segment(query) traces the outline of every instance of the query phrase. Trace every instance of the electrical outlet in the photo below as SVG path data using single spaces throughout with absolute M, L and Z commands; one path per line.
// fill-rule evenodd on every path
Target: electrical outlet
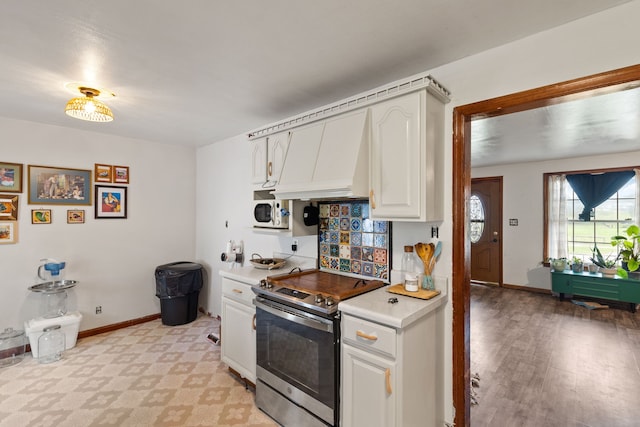
M 97 314 L 101 314 L 102 312 L 102 307 L 100 306 L 96 306 L 95 313 Z
M 296 252 L 298 248 L 298 241 L 297 239 L 293 239 L 291 247 L 291 250 L 294 252 Z

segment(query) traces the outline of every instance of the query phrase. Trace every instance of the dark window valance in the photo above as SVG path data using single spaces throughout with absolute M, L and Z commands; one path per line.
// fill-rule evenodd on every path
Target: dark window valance
M 608 199 L 627 183 L 636 174 L 631 170 L 629 171 L 610 172 L 599 174 L 572 174 L 565 177 L 584 206 L 584 210 L 579 215 L 579 219 L 583 221 L 590 221 L 590 211 Z

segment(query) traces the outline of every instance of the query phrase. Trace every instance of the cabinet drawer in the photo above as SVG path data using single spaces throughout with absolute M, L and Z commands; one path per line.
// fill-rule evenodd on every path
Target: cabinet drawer
M 387 356 L 394 358 L 396 357 L 396 333 L 395 329 L 362 319 L 344 314 L 342 321 L 342 338 L 343 342 L 361 348 L 380 353 Z
M 229 298 L 247 305 L 253 305 L 253 300 L 255 295 L 251 288 L 251 285 L 223 277 L 222 280 L 222 295 Z
M 591 280 L 578 278 L 574 278 L 571 282 L 571 285 L 575 294 L 609 299 L 614 300 L 619 300 L 619 283 L 602 280 Z

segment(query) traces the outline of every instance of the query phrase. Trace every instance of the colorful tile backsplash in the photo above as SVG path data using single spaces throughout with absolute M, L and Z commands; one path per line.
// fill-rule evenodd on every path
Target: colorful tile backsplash
M 321 270 L 330 270 L 375 278 L 388 282 L 391 262 L 391 223 L 387 221 L 377 221 L 369 218 L 369 206 L 367 201 L 352 201 L 348 202 L 319 202 L 319 262 Z

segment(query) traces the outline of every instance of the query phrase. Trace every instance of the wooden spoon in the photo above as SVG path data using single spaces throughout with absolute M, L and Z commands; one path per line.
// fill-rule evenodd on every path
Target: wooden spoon
M 423 243 L 417 243 L 415 246 L 416 251 L 421 260 L 423 261 L 425 274 L 427 274 L 427 270 L 433 253 L 433 245 L 427 245 Z

